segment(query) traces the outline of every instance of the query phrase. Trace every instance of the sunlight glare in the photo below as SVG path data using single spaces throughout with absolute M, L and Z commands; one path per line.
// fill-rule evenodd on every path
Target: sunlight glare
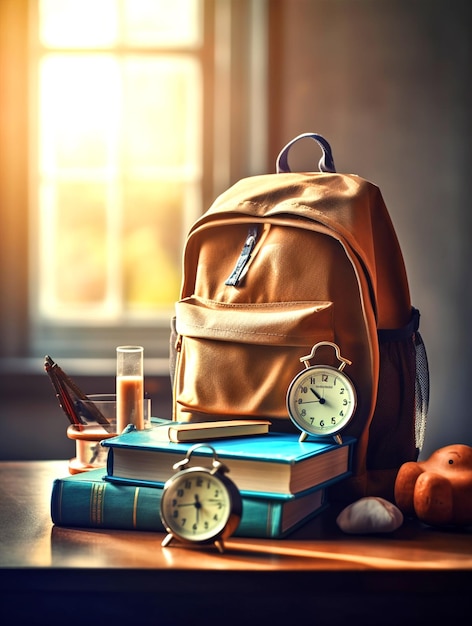
M 40 269 L 39 308 L 43 317 L 59 319 L 116 319 L 120 316 L 152 315 L 157 310 L 170 310 L 179 295 L 183 233 L 200 209 L 201 159 L 202 78 L 200 62 L 190 49 L 200 44 L 202 0 L 40 0 L 40 40 L 44 47 L 38 59 L 39 116 L 38 120 Z M 179 54 L 149 48 L 168 45 L 182 48 Z
M 124 14 L 125 32 L 124 39 L 126 43 L 143 46 L 163 45 L 178 46 L 198 46 L 201 42 L 201 25 L 199 20 L 200 8 L 200 0 L 149 0 L 125 0 L 124 7 Z
M 42 0 L 39 4 L 40 10 L 40 39 L 42 44 L 47 47 L 66 48 L 78 48 L 108 47 L 118 43 L 119 23 L 117 0 Z
M 54 171 L 58 168 L 97 167 L 105 168 L 110 162 L 110 151 L 116 148 L 116 139 L 110 146 L 110 139 L 116 135 L 120 113 L 120 96 L 119 69 L 112 55 L 82 55 L 78 57 L 58 54 L 44 57 L 41 64 L 40 93 L 42 167 L 43 171 Z

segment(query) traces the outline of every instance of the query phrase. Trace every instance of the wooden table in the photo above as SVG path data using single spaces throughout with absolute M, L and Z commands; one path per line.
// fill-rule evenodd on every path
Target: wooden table
M 396 624 L 443 624 L 449 626 L 459 617 L 472 615 L 472 530 L 466 529 L 445 531 L 431 528 L 409 519 L 392 535 L 351 536 L 344 534 L 336 527 L 334 506 L 283 540 L 233 538 L 227 542 L 224 555 L 216 550 L 160 546 L 163 534 L 134 531 L 110 531 L 61 528 L 52 526 L 49 509 L 51 487 L 53 478 L 67 474 L 67 462 L 0 462 L 0 595 L 3 615 L 12 610 L 16 620 L 10 624 L 80 624 L 87 626 L 103 619 L 109 624 L 166 624 L 233 623 L 253 624 L 284 623 L 294 625 L 297 618 L 310 624 Z

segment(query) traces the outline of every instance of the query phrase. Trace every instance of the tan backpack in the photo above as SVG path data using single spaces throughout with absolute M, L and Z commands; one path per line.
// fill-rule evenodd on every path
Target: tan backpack
M 426 355 L 418 330 L 420 313 L 412 307 L 403 259 L 394 229 L 379 188 L 358 176 L 335 173 L 330 146 L 322 136 L 310 132 L 295 138 L 281 152 L 277 160 L 277 173 L 245 178 L 224 192 L 191 228 L 185 245 L 181 299 L 176 305 L 175 331 L 172 337 L 174 420 L 198 421 L 245 418 L 271 419 L 273 430 L 295 431 L 286 408 L 286 392 L 294 376 L 304 367 L 299 361 L 320 341 L 334 342 L 352 364 L 345 369 L 357 390 L 357 409 L 344 433 L 355 437 L 353 478 L 339 484 L 338 497 L 351 500 L 369 494 L 393 498 L 393 483 L 400 464 L 417 458 L 423 440 L 429 385 Z M 306 136 L 320 144 L 323 153 L 317 173 L 290 173 L 287 155 L 293 143 Z M 322 362 L 337 367 L 335 353 L 321 349 Z

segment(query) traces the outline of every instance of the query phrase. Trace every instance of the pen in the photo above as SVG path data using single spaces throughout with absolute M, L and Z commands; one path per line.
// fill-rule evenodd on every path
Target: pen
M 46 355 L 45 360 L 45 369 L 49 376 L 55 389 L 60 404 L 70 421 L 78 427 L 87 423 L 81 417 L 82 414 L 105 427 L 110 427 L 109 421 L 105 418 L 101 412 L 63 370 L 53 360 L 50 356 Z M 85 409 L 84 401 L 88 403 Z
M 72 424 L 76 426 L 80 429 L 83 424 L 74 411 L 72 401 L 66 390 L 59 379 L 56 375 L 56 365 L 50 357 L 46 355 L 44 364 L 44 368 L 50 379 L 56 393 L 56 397 L 58 400 L 60 405 L 70 422 Z

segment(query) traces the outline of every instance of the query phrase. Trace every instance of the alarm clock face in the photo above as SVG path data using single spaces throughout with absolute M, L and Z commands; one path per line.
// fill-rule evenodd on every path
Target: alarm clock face
M 291 419 L 298 428 L 306 433 L 318 436 L 332 436 L 342 430 L 352 418 L 356 407 L 356 394 L 354 386 L 348 377 L 339 370 L 330 366 L 323 365 L 310 367 L 300 372 L 293 380 L 287 392 L 287 408 Z
M 208 542 L 217 539 L 223 532 L 228 523 L 232 513 L 232 499 L 229 490 L 220 476 L 211 473 L 203 468 L 190 468 L 172 477 L 165 485 L 161 503 L 161 515 L 168 532 L 181 539 L 193 542 Z

